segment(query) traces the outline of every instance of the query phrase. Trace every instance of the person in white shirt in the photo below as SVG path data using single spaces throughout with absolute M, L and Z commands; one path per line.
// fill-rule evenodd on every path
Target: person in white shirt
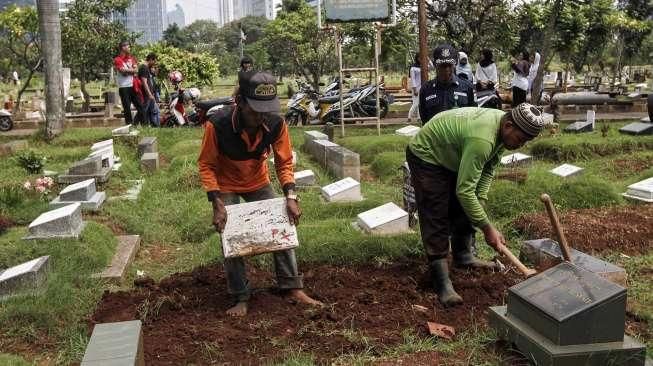
M 532 92 L 533 83 L 537 75 L 538 70 L 539 68 L 541 56 L 539 52 L 535 52 L 535 53 L 531 67 L 529 71 L 528 79 L 529 85 L 529 92 L 533 93 Z
M 476 86 L 477 90 L 495 89 L 495 85 L 498 84 L 498 77 L 497 68 L 495 63 L 493 59 L 493 54 L 491 50 L 487 49 L 483 49 L 480 56 L 480 60 L 476 67 L 475 77 L 476 79 Z
M 529 54 L 526 50 L 519 54 L 519 59 L 513 59 L 511 67 L 514 72 L 514 75 L 512 81 L 512 106 L 515 107 L 520 104 L 526 102 L 528 87 L 529 86 L 528 77 L 530 69 Z
M 419 57 L 419 54 L 415 54 L 414 58 L 414 62 L 409 71 L 410 75 L 412 98 L 412 104 L 408 116 L 408 122 L 410 123 L 416 114 L 419 120 L 419 91 L 421 87 L 421 69 Z

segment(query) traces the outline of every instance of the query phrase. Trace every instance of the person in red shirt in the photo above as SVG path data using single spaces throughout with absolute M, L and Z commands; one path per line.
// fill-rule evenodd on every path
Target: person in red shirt
M 116 81 L 118 85 L 118 89 L 123 109 L 123 113 L 126 124 L 132 124 L 134 121 L 131 112 L 131 104 L 135 106 L 137 113 L 135 123 L 143 122 L 143 111 L 142 113 L 143 97 L 140 88 L 140 80 L 136 77 L 138 65 L 136 58 L 130 52 L 130 42 L 124 41 L 119 44 L 120 54 L 114 58 L 114 67 L 116 71 Z
M 204 136 L 198 162 L 201 181 L 213 208 L 213 224 L 218 232 L 222 233 L 228 219 L 225 205 L 238 204 L 241 198 L 248 202 L 274 198 L 275 194 L 270 184 L 267 161 L 269 154 L 273 152 L 276 173 L 286 197 L 287 211 L 291 224 L 298 225 L 301 214 L 294 182 L 292 150 L 287 125 L 279 115 L 280 105 L 276 90 L 276 80 L 272 75 L 260 72 L 240 72 L 239 77 L 239 88 L 235 106 L 226 107 L 211 117 L 205 125 Z M 311 305 L 322 305 L 319 301 L 312 299 L 303 290 L 302 277 L 298 271 L 294 250 L 273 252 L 278 287 L 291 299 Z M 226 311 L 233 316 L 244 316 L 247 312 L 247 305 L 250 295 L 243 257 L 224 259 L 229 291 L 235 298 L 235 305 Z

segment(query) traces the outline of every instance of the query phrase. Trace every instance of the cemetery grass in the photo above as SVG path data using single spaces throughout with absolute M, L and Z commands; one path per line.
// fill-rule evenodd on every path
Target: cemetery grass
M 92 314 L 104 288 L 129 291 L 137 270 L 158 282 L 178 272 L 189 272 L 196 268 L 218 267 L 222 259 L 218 238 L 210 224 L 210 207 L 200 187 L 196 164 L 201 135 L 201 129 L 145 130 L 139 136 L 157 136 L 161 154 L 168 163 L 160 172 L 146 176 L 143 190 L 137 201 L 108 201 L 98 215 L 85 215 L 85 220 L 98 221 L 87 228 L 81 241 L 59 241 L 26 246 L 20 239 L 28 223 L 47 208 L 47 202 L 33 198 L 21 200 L 9 207 L 0 199 L 0 213 L 18 224 L 0 237 L 0 268 L 23 262 L 45 253 L 53 256 L 55 265 L 46 292 L 62 287 L 64 292 L 32 299 L 16 299 L 0 305 L 0 324 L 14 324 L 3 333 L 0 352 L 27 354 L 29 359 L 66 364 L 81 359 L 90 331 L 86 320 Z M 318 266 L 333 266 L 386 268 L 396 263 L 422 263 L 422 247 L 417 233 L 382 238 L 365 236 L 351 226 L 357 214 L 389 201 L 401 204 L 401 170 L 407 138 L 391 135 L 396 127 L 383 127 L 384 136 L 376 137 L 376 128 L 350 128 L 346 136 L 335 141 L 361 154 L 364 201 L 355 203 L 325 205 L 321 200 L 318 187 L 301 191 L 304 215 L 298 228 L 301 245 L 297 252 L 301 267 L 305 270 Z M 543 155 L 528 168 L 528 178 L 524 184 L 498 180 L 493 184 L 488 209 L 510 241 L 511 248 L 518 251 L 518 243 L 526 236 L 514 228 L 513 221 L 523 214 L 544 211 L 538 197 L 543 190 L 549 192 L 560 210 L 627 205 L 621 195 L 627 185 L 652 175 L 651 168 L 642 168 L 638 161 L 650 161 L 650 151 L 639 144 L 630 150 L 579 157 L 564 161 L 587 168 L 581 176 L 564 180 L 546 173 L 557 164 L 556 159 Z M 486 327 L 483 314 L 476 314 L 452 343 L 425 336 L 422 323 L 399 331 L 403 333 L 394 344 L 365 348 L 365 338 L 351 332 L 346 334 L 357 346 L 355 352 L 343 353 L 332 359 L 345 364 L 364 364 L 373 360 L 394 359 L 406 353 L 437 352 L 445 365 L 455 359 L 468 360 L 474 364 L 494 364 L 513 357 L 493 348 L 494 337 Z M 631 331 L 640 333 L 652 352 L 651 329 L 653 322 L 652 273 L 653 253 L 621 259 L 617 252 L 607 252 L 604 257 L 626 267 L 630 273 Z M 67 131 L 50 145 L 32 139 L 31 148 L 48 157 L 46 169 L 60 171 L 87 155 L 91 144 L 110 137 L 109 129 L 75 129 Z M 87 278 L 107 264 L 115 244 L 111 230 L 116 234 L 141 234 L 141 250 L 124 286 L 105 286 Z M 116 142 L 116 150 L 123 163 L 121 170 L 114 173 L 108 184 L 101 187 L 110 197 L 124 193 L 132 180 L 141 178 L 134 145 Z M 300 149 L 303 130 L 294 128 L 291 133 L 299 159 L 297 170 L 313 169 L 321 187 L 334 180 Z M 1 159 L 1 188 L 20 186 L 29 176 L 10 159 Z M 287 364 L 313 364 L 323 359 L 309 350 L 289 347 L 288 358 L 275 360 Z M 270 256 L 257 256 L 248 261 L 258 271 L 269 272 Z M 587 143 L 600 145 L 604 139 L 597 133 L 584 136 Z M 479 245 L 483 257 L 491 258 L 493 254 L 485 245 Z M 215 358 L 211 344 L 203 345 L 204 354 Z M 626 144 L 640 137 L 616 136 Z M 554 137 L 564 144 L 577 136 Z M 321 291 L 306 284 L 318 297 Z

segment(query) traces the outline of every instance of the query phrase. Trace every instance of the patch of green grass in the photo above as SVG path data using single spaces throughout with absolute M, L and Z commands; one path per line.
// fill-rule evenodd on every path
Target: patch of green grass
M 378 154 L 386 152 L 401 152 L 405 150 L 410 138 L 396 135 L 383 135 L 381 136 L 372 138 L 369 136 L 355 136 L 338 139 L 337 143 L 357 153 L 361 156 L 361 163 L 371 163 Z
M 0 365 L 9 366 L 30 366 L 33 364 L 26 361 L 26 360 L 21 357 L 13 355 L 4 354 L 0 354 Z
M 373 161 L 370 163 L 370 168 L 379 179 L 383 182 L 390 182 L 394 184 L 400 184 L 403 180 L 403 171 L 401 168 L 406 159 L 405 152 L 403 151 L 393 151 L 391 152 L 384 152 L 377 154 Z

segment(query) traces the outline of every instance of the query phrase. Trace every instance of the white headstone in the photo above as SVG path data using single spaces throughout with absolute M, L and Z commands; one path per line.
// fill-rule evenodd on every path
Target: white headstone
M 349 177 L 323 187 L 321 191 L 324 198 L 329 202 L 340 202 L 361 201 L 362 199 L 360 186 L 359 182 L 350 177 Z
M 228 220 L 221 236 L 223 250 L 225 258 L 248 256 L 264 253 L 294 248 L 299 245 L 296 227 L 290 224 L 287 212 L 285 197 L 226 206 Z
M 592 129 L 596 128 L 595 127 L 595 111 L 593 110 L 588 110 L 586 114 L 586 121 L 592 124 Z
M 28 227 L 29 235 L 23 239 L 38 239 L 59 238 L 78 237 L 86 224 L 82 221 L 81 208 L 81 203 L 74 203 L 69 205 L 43 213 L 32 222 Z
M 420 131 L 420 127 L 410 125 L 396 130 L 395 134 L 402 136 L 414 137 Z
M 409 226 L 408 213 L 392 202 L 388 203 L 373 209 L 362 213 L 358 215 L 358 224 L 365 232 L 372 234 L 395 234 L 404 233 L 410 231 Z
M 101 149 L 103 149 L 110 146 L 113 147 L 113 139 L 109 139 L 107 140 L 101 141 L 96 143 L 91 146 L 91 150 L 94 151 Z
M 528 155 L 521 153 L 512 153 L 514 154 L 507 155 L 502 157 L 500 161 L 502 165 L 510 165 L 523 163 L 531 159 L 532 157 Z
M 565 178 L 563 177 L 568 177 L 580 173 L 583 169 L 583 168 L 569 164 L 563 164 L 549 171 L 553 174 Z
M 653 203 L 653 177 L 651 177 L 639 182 L 633 184 L 629 186 L 627 191 L 624 196 L 646 202 Z
M 131 132 L 130 131 L 131 124 L 116 128 L 112 130 L 112 134 L 113 136 L 120 135 L 127 135 Z
M 315 175 L 313 171 L 311 170 L 302 170 L 304 171 L 295 172 L 294 174 L 295 184 L 298 186 L 309 186 L 315 184 Z
M 62 75 L 63 91 L 63 95 L 64 97 L 68 97 L 70 92 L 71 76 L 71 69 L 69 68 L 62 68 Z

